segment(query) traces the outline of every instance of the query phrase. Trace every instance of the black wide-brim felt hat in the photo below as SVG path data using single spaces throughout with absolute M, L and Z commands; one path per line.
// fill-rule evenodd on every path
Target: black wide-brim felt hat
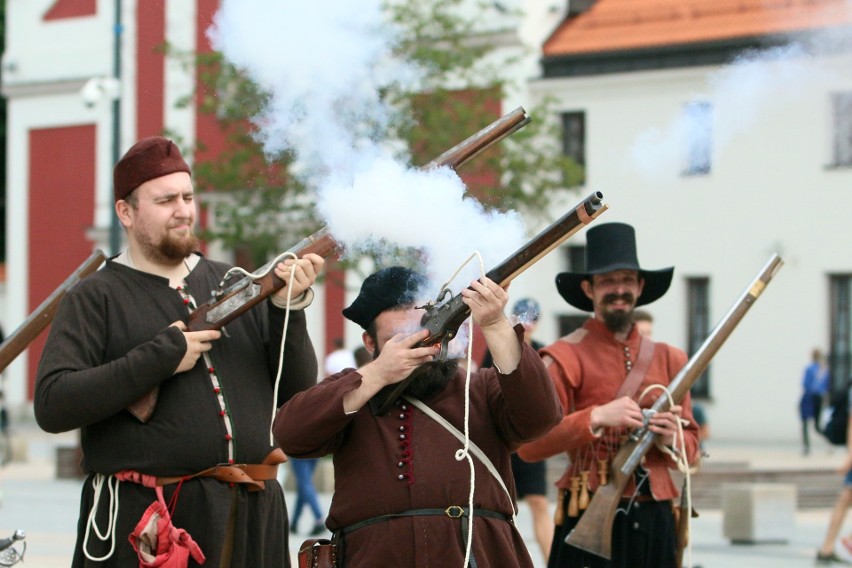
M 581 282 L 596 274 L 602 274 L 619 270 L 636 270 L 644 283 L 643 291 L 636 301 L 636 306 L 647 305 L 662 297 L 669 289 L 673 275 L 674 267 L 652 270 L 641 268 L 638 261 L 634 228 L 630 225 L 622 223 L 605 223 L 588 229 L 585 255 L 586 265 L 586 272 L 563 272 L 556 275 L 556 287 L 561 296 L 571 305 L 583 311 L 590 312 L 594 310 L 592 301 L 586 296 L 581 287 Z

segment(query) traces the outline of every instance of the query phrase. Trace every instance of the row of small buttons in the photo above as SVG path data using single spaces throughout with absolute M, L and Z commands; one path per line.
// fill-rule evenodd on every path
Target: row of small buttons
M 398 427 L 400 444 L 400 454 L 397 466 L 400 469 L 407 468 L 407 470 L 399 473 L 397 477 L 399 481 L 408 481 L 409 484 L 414 482 L 413 467 L 413 458 L 411 441 L 410 437 L 412 422 L 412 412 L 409 405 L 400 400 L 395 403 L 399 410 L 398 417 L 403 423 Z

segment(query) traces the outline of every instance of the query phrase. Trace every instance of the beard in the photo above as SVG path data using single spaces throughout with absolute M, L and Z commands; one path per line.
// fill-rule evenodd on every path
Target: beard
M 181 237 L 177 237 L 167 233 L 159 243 L 154 243 L 148 235 L 142 234 L 136 235 L 144 256 L 157 264 L 174 265 L 180 263 L 190 254 L 198 250 L 200 241 L 194 233 L 190 232 L 187 236 Z
M 624 332 L 629 331 L 632 322 L 635 299 L 629 292 L 624 294 L 611 294 L 604 296 L 602 303 L 604 308 L 615 301 L 620 300 L 629 304 L 629 309 L 623 310 L 602 310 L 602 316 L 604 323 L 608 329 L 614 333 Z
M 456 373 L 458 366 L 458 362 L 454 360 L 446 360 L 442 361 L 434 361 L 424 364 L 412 373 L 412 379 L 405 391 L 405 394 L 421 400 L 426 400 L 444 389 Z
M 455 360 L 443 360 L 439 361 L 432 361 L 424 364 L 419 367 L 410 375 L 411 380 L 403 393 L 421 400 L 425 400 L 443 390 L 455 374 L 458 368 L 458 362 Z M 381 351 L 377 346 L 373 355 L 373 359 L 377 358 Z

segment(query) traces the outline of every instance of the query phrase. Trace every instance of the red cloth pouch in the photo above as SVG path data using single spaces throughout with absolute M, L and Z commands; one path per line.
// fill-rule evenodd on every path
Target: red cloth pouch
M 123 480 L 137 482 L 155 489 L 158 499 L 148 507 L 127 540 L 138 554 L 140 568 L 187 568 L 190 556 L 199 564 L 205 564 L 206 558 L 198 545 L 187 532 L 174 526 L 164 498 L 162 487 L 157 486 L 153 477 L 132 472 L 121 472 L 115 476 Z

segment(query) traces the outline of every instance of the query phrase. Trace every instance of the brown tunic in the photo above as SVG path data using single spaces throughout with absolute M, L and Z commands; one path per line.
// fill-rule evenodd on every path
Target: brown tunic
M 638 354 L 640 337 L 635 325 L 623 343 L 600 321 L 590 318 L 581 329 L 545 348 L 541 352 L 566 412 L 560 424 L 544 436 L 520 449 L 519 456 L 529 461 L 537 461 L 566 451 L 573 459 L 557 486 L 563 489 L 570 488 L 570 477 L 585 468 L 591 470 L 589 490 L 594 491 L 598 484 L 596 456 L 588 457 L 582 451 L 608 441 L 617 450 L 617 434 L 611 438 L 608 432 L 603 439 L 593 436 L 590 427 L 590 415 L 595 407 L 612 401 L 628 373 L 625 363 L 634 360 Z M 682 350 L 657 341 L 650 365 L 633 398 L 638 398 L 645 388 L 655 384 L 667 386 L 688 360 Z M 643 465 L 649 472 L 650 488 L 655 500 L 669 500 L 679 495 L 668 471 L 677 467 L 673 459 L 653 446 L 643 460 Z M 683 416 L 690 423 L 684 428 L 685 450 L 691 464 L 698 460 L 698 428 L 692 416 L 690 394 L 682 402 Z M 662 395 L 662 390 L 651 390 L 640 402 L 641 407 L 648 408 Z M 633 493 L 635 487 L 631 480 L 625 490 L 627 497 Z M 595 451 L 606 448 L 595 447 Z
M 209 353 L 215 370 L 208 368 L 202 357 L 191 371 L 173 375 L 186 350 L 183 334 L 169 324 L 187 318 L 188 310 L 179 292 L 169 286 L 168 280 L 109 261 L 106 267 L 82 281 L 64 298 L 55 317 L 39 366 L 34 404 L 39 426 L 52 433 L 81 428 L 84 471 L 108 475 L 125 469 L 158 476 L 188 475 L 228 461 L 231 452 L 236 463 L 260 463 L 273 448 L 269 436 L 274 378 L 277 370 L 284 312 L 264 303 L 233 321 Z M 275 480 L 266 482 L 266 490 L 249 493 L 244 486 L 231 487 L 212 478 L 187 480 L 181 487 L 173 520 L 176 527 L 186 529 L 205 553 L 208 566 L 219 566 L 222 545 L 232 501 L 236 503 L 236 534 L 230 566 L 263 567 L 289 566 L 286 511 L 281 487 Z M 120 483 L 115 552 L 108 561 L 94 563 L 84 558 L 82 544 L 86 522 L 95 497 L 90 476 L 84 484 L 74 566 L 123 567 L 139 564 L 127 537 L 155 497 L 153 490 L 130 483 Z M 296 392 L 315 384 L 318 366 L 302 312 L 293 311 L 290 318 L 279 398 L 281 404 Z M 202 259 L 185 280 L 190 293 L 199 302 L 206 301 L 228 267 Z M 160 388 L 158 404 L 149 422 L 143 424 L 124 409 L 155 386 Z M 108 493 L 104 487 L 98 509 L 98 528 L 102 533 L 107 526 Z M 105 555 L 111 544 L 100 542 L 91 531 L 87 548 L 93 556 Z M 210 376 L 215 371 L 221 392 L 216 394 Z M 167 502 L 177 485 L 164 488 Z
M 348 416 L 343 410 L 343 395 L 358 386 L 362 376 L 350 368 L 297 395 L 281 409 L 273 425 L 276 438 L 286 453 L 295 457 L 317 457 L 333 453 L 335 476 L 335 491 L 327 521 L 328 528 L 336 530 L 376 516 L 423 508 L 446 508 L 452 505 L 467 506 L 471 484 L 468 460 L 456 461 L 454 454 L 463 445 L 434 420 L 406 402 L 397 404 L 384 416 L 374 416 L 367 406 Z M 558 422 L 563 413 L 548 375 L 537 353 L 525 344 L 519 367 L 507 376 L 487 368 L 471 375 L 470 402 L 470 437 L 492 461 L 512 494 L 512 503 L 494 478 L 475 456 L 475 507 L 513 516 L 514 489 L 509 456 L 519 444 L 541 435 Z M 345 537 L 345 567 L 350 568 L 385 566 L 428 567 L 461 566 L 464 556 L 459 520 L 443 516 L 419 516 L 390 520 L 354 531 Z M 479 567 L 533 566 L 516 526 L 504 520 L 477 517 L 474 526 L 473 554 Z M 461 369 L 442 392 L 425 402 L 464 433 L 465 374 Z

